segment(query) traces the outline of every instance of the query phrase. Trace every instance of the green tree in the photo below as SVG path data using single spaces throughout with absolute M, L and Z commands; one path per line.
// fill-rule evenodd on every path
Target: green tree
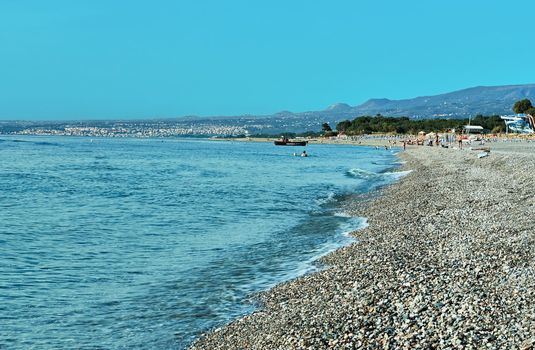
M 528 109 L 523 113 L 528 114 L 532 116 L 535 117 L 535 108 L 533 107 Z
M 530 100 L 528 99 L 524 99 L 516 102 L 515 103 L 513 107 L 513 111 L 516 113 L 521 114 L 519 113 L 524 113 L 531 108 L 533 108 L 533 106 Z
M 329 123 L 326 122 L 322 124 L 322 131 L 327 132 L 332 132 L 332 128 L 330 127 Z
M 336 130 L 339 132 L 345 132 L 351 127 L 351 123 L 349 120 L 345 120 L 341 122 L 339 122 L 336 126 Z

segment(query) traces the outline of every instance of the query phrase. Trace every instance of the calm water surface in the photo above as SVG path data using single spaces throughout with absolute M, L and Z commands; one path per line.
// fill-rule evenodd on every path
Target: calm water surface
M 345 233 L 362 226 L 364 219 L 348 217 L 339 211 L 335 200 L 345 194 L 366 191 L 395 180 L 400 174 L 388 172 L 397 161 L 391 151 L 347 146 L 311 145 L 307 147 L 308 158 L 294 157 L 291 153 L 303 151 L 302 147 L 278 147 L 265 143 L 213 142 L 204 140 L 100 139 L 65 137 L 0 137 L 0 348 L 21 349 L 92 348 L 119 349 L 147 348 L 160 349 L 182 349 L 202 331 L 222 324 L 255 308 L 248 300 L 252 293 L 315 269 L 313 261 L 323 254 L 350 241 Z

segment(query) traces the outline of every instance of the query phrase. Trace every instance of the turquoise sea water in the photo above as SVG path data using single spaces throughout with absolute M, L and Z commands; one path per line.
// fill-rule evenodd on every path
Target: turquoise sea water
M 294 157 L 291 153 L 303 151 L 302 147 L 278 147 L 265 143 L 220 142 L 180 139 L 97 139 L 66 137 L 0 137 L 0 348 L 25 349 L 87 348 L 120 349 L 146 348 L 157 349 L 182 349 L 203 331 L 222 324 L 254 309 L 250 296 L 279 282 L 315 270 L 314 260 L 323 254 L 350 241 L 346 233 L 364 225 L 365 219 L 348 217 L 337 207 L 337 200 L 346 194 L 366 191 L 395 180 L 401 174 L 392 172 L 396 159 L 391 151 L 363 147 L 320 145 L 307 146 L 308 158 Z

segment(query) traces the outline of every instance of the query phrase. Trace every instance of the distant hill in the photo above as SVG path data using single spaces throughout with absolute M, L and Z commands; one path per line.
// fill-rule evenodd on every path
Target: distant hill
M 381 114 L 385 116 L 404 116 L 414 119 L 449 118 L 453 119 L 466 118 L 479 114 L 488 115 L 496 115 L 511 114 L 514 102 L 524 98 L 528 98 L 535 102 L 535 84 L 528 84 L 524 85 L 492 86 L 490 87 L 480 86 L 433 96 L 425 96 L 401 100 L 391 100 L 386 98 L 376 99 L 371 99 L 360 105 L 354 107 L 344 103 L 336 103 L 321 111 L 300 112 L 296 113 L 286 111 L 266 116 L 247 116 L 273 125 L 273 130 L 292 130 L 297 131 L 318 130 L 323 122 L 328 122 L 333 126 L 341 120 L 351 120 L 359 116 Z
M 376 99 L 372 99 L 358 106 L 352 107 L 352 112 L 360 115 L 369 114 L 373 115 L 379 113 L 390 116 L 407 116 L 413 118 L 429 118 L 444 117 L 457 118 L 466 117 L 476 114 L 508 114 L 512 113 L 511 109 L 514 102 L 520 99 L 527 98 L 535 100 L 535 84 L 521 85 L 497 86 L 490 87 L 480 86 L 433 96 L 425 96 L 402 100 Z

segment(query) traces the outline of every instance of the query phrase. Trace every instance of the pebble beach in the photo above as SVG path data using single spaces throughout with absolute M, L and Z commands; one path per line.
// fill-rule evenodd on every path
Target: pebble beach
M 348 213 L 368 218 L 369 226 L 354 233 L 355 242 L 322 258 L 323 270 L 280 284 L 256 297 L 260 305 L 257 311 L 227 325 L 200 336 L 190 349 L 533 349 L 535 345 L 535 272 L 535 144 L 526 144 L 519 153 L 507 145 L 492 145 L 490 156 L 479 159 L 476 151 L 427 147 L 410 147 L 399 156 L 406 162 L 400 170 L 413 170 L 398 182 L 382 189 L 364 204 L 358 200 L 349 200 L 344 205 Z

